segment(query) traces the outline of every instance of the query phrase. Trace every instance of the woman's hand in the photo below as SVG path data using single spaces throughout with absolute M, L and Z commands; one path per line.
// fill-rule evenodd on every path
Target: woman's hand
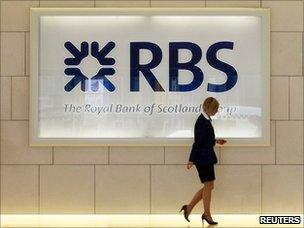
M 216 143 L 222 145 L 226 143 L 227 141 L 224 139 L 216 139 Z
M 187 165 L 187 169 L 189 169 L 193 166 L 193 162 L 189 161 Z

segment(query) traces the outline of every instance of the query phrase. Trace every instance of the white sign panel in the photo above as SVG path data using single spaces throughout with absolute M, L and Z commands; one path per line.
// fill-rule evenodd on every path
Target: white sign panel
M 220 101 L 220 109 L 213 121 L 216 136 L 228 139 L 228 145 L 267 145 L 269 141 L 269 11 L 264 9 L 150 9 L 31 9 L 31 145 L 191 145 L 193 141 L 194 123 L 202 111 L 202 101 L 211 95 Z

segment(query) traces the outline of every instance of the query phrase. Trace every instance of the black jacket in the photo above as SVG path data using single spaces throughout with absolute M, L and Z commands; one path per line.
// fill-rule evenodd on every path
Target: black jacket
M 191 161 L 196 165 L 209 164 L 213 164 L 217 163 L 217 158 L 215 152 L 214 153 L 215 137 L 214 130 L 210 120 L 206 119 L 203 114 L 201 114 L 196 121 L 194 129 L 194 142 L 191 151 L 189 159 L 189 161 Z

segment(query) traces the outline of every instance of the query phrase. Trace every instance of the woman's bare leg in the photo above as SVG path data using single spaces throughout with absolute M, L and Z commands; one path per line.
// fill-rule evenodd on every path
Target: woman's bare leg
M 214 187 L 214 181 L 209 181 L 204 183 L 205 185 L 203 189 L 202 195 L 204 208 L 204 213 L 207 218 L 208 219 L 212 220 L 210 209 L 211 199 L 211 193 Z
M 187 214 L 190 214 L 192 210 L 195 206 L 202 198 L 203 188 L 201 188 L 194 196 L 191 201 L 187 206 Z

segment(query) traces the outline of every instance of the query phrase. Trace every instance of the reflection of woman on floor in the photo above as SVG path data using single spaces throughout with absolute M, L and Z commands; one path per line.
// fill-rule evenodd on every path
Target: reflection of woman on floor
M 204 219 L 210 224 L 217 224 L 217 222 L 213 221 L 210 210 L 211 196 L 211 192 L 214 187 L 215 174 L 214 171 L 214 164 L 217 163 L 217 158 L 213 148 L 216 143 L 223 145 L 227 141 L 223 139 L 215 139 L 214 130 L 211 121 L 212 121 L 210 117 L 216 114 L 219 107 L 219 103 L 216 99 L 212 97 L 208 97 L 203 104 L 203 111 L 197 119 L 195 124 L 194 131 L 194 141 L 189 159 L 189 161 L 187 165 L 187 169 L 190 169 L 194 164 L 198 172 L 200 180 L 204 185 L 194 196 L 190 203 L 182 206 L 181 211 L 183 210 L 185 219 L 189 221 L 188 217 L 196 204 L 203 198 L 204 212 L 202 215 L 202 222 Z

